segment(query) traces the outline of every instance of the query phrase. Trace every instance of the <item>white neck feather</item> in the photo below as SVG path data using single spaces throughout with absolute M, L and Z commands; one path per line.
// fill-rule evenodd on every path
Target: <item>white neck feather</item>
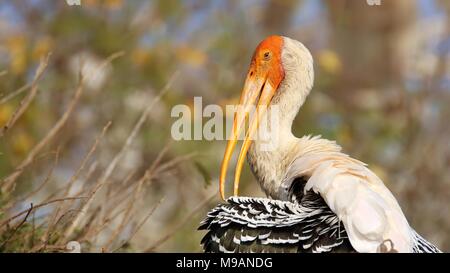
M 282 53 L 282 63 L 285 75 L 271 103 L 271 106 L 276 105 L 278 110 L 278 121 L 275 128 L 271 128 L 270 122 L 261 124 L 259 130 L 259 135 L 270 135 L 272 142 L 269 151 L 267 148 L 267 143 L 259 140 L 255 139 L 249 150 L 248 157 L 248 161 L 254 174 L 261 186 L 267 195 L 274 197 L 275 192 L 277 192 L 287 168 L 294 158 L 297 153 L 298 140 L 292 133 L 292 124 L 299 110 L 312 88 L 314 80 L 313 61 L 311 54 L 301 42 L 284 37 L 284 43 Z

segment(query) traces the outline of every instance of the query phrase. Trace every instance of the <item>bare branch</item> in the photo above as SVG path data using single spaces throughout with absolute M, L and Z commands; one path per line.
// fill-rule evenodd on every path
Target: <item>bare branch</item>
M 155 171 L 156 174 L 159 174 L 163 172 L 168 170 L 168 169 L 172 168 L 182 162 L 184 162 L 193 158 L 194 158 L 200 154 L 197 152 L 193 152 L 182 156 L 177 157 L 171 160 L 170 161 L 160 165 Z
M 128 205 L 127 207 L 124 215 L 121 222 L 118 227 L 114 230 L 107 243 L 105 244 L 104 249 L 109 249 L 109 248 L 112 244 L 118 235 L 122 232 L 126 225 L 128 221 L 131 217 L 131 213 L 134 205 L 142 189 L 142 186 L 145 180 L 146 179 L 140 179 L 137 185 L 136 184 L 136 188 L 133 193 L 133 194 L 129 199 Z
M 1 208 L 0 212 L 8 211 L 11 208 L 17 205 L 17 204 L 26 200 L 40 191 L 44 188 L 44 187 L 50 180 L 54 170 L 58 163 L 59 159 L 60 148 L 58 147 L 56 152 L 55 153 L 55 159 L 46 176 L 43 182 L 34 190 L 33 190 L 29 193 L 25 194 L 25 196 L 21 197 L 19 197 L 16 201 L 12 200 L 8 202 Z
M 34 195 L 38 192 L 49 182 L 54 170 L 57 165 L 59 161 L 60 147 L 58 147 L 55 154 L 55 158 L 53 163 L 48 172 L 44 180 L 37 188 L 18 200 L 16 203 L 18 202 L 22 202 Z
M 31 90 L 29 94 L 21 101 L 19 106 L 7 122 L 0 131 L 0 138 L 3 137 L 7 130 L 13 126 L 16 122 L 23 114 L 25 112 L 36 95 L 38 90 L 38 86 L 37 84 L 46 68 L 47 67 L 50 54 L 49 54 L 44 58 L 42 58 L 36 72 L 31 85 Z M 1 100 L 5 100 L 5 98 Z M 8 97 L 6 99 L 8 99 L 9 95 Z
M 112 252 L 116 252 L 119 250 L 127 243 L 132 240 L 132 239 L 147 221 L 153 214 L 156 210 L 161 204 L 164 200 L 164 197 L 159 200 L 159 201 L 150 211 L 144 218 L 141 222 L 136 228 L 127 240 L 120 245 L 120 247 L 119 247 Z
M 66 111 L 63 115 L 54 126 L 40 142 L 32 149 L 24 160 L 19 165 L 14 172 L 4 179 L 1 188 L 1 192 L 8 193 L 14 189 L 14 186 L 17 179 L 23 172 L 24 169 L 31 164 L 36 155 L 47 145 L 62 128 L 65 124 L 72 113 L 82 93 L 83 89 L 82 85 L 80 80 L 77 90 Z
M 32 83 L 26 83 L 26 84 L 22 86 L 16 90 L 3 97 L 4 98 L 0 99 L 0 104 L 3 104 L 11 100 L 22 93 L 29 89 L 32 85 Z
M 112 122 L 110 120 L 104 127 L 101 133 L 95 140 L 89 151 L 85 157 L 84 157 L 80 166 L 74 174 L 70 179 L 67 186 L 66 185 L 65 190 L 63 194 L 63 197 L 67 197 L 71 190 L 74 183 L 78 178 L 83 170 L 84 170 L 85 166 L 92 155 L 95 151 L 100 141 L 104 136 L 106 132 L 109 128 Z M 49 226 L 49 233 L 53 224 L 52 224 L 61 210 L 63 204 L 60 204 L 55 211 L 53 216 L 53 220 Z
M 147 252 L 152 252 L 158 247 L 164 243 L 172 237 L 177 232 L 189 221 L 191 220 L 193 216 L 199 212 L 205 206 L 212 200 L 217 196 L 217 192 L 206 199 L 193 210 L 174 228 L 164 236 L 158 240 L 151 246 L 144 251 Z
M 25 217 L 24 218 L 14 229 L 8 238 L 0 245 L 0 249 L 4 247 L 14 235 L 17 231 L 26 221 L 28 217 L 33 209 L 33 202 L 32 204 L 31 202 L 30 207 L 27 212 Z
M 70 200 L 80 199 L 84 199 L 88 197 L 80 196 L 82 197 L 71 197 L 55 199 L 42 203 L 33 207 L 33 210 L 35 210 L 41 207 L 43 207 L 53 203 L 65 201 Z M 28 212 L 30 210 L 28 209 L 23 211 L 22 211 L 15 215 L 7 219 L 0 224 L 0 228 L 4 226 L 13 220 Z

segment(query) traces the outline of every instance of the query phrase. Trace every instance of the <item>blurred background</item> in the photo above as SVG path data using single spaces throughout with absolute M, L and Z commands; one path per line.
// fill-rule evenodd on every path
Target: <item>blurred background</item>
M 171 108 L 178 104 L 193 105 L 193 96 L 201 96 L 204 104 L 236 104 L 253 50 L 264 37 L 273 34 L 284 35 L 299 40 L 311 50 L 315 61 L 315 87 L 295 122 L 293 129 L 296 135 L 317 134 L 336 140 L 348 154 L 365 162 L 384 182 L 398 200 L 411 225 L 426 238 L 445 251 L 450 251 L 450 2 L 443 0 L 382 0 L 380 6 L 371 6 L 360 0 L 280 0 L 243 1 L 157 0 L 153 1 L 81 0 L 81 6 L 70 6 L 64 1 L 19 0 L 0 2 L 0 124 L 3 128 L 0 137 L 0 252 L 67 251 L 67 241 L 79 241 L 82 252 L 199 252 L 202 234 L 196 228 L 209 209 L 219 202 L 217 177 L 226 141 L 171 141 Z M 247 166 L 242 177 L 241 194 L 263 197 Z M 80 86 L 80 74 L 85 75 Z

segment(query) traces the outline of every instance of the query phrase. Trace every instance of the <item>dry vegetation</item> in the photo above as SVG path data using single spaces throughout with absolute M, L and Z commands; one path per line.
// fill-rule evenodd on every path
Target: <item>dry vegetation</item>
M 166 172 L 170 171 L 179 164 L 191 159 L 196 155 L 176 157 L 166 162 L 162 161 L 170 146 L 170 142 L 163 148 L 145 170 L 132 170 L 122 179 L 113 178 L 113 174 L 143 126 L 153 108 L 167 92 L 177 77 L 178 73 L 174 74 L 158 95 L 150 101 L 120 148 L 107 165 L 101 168 L 95 158 L 99 145 L 107 134 L 112 122 L 107 123 L 92 142 L 86 154 L 66 183 L 55 190 L 50 188 L 48 184 L 60 159 L 60 147 L 54 144 L 59 132 L 70 127 L 69 120 L 76 108 L 84 89 L 84 76 L 80 70 L 79 79 L 73 95 L 61 117 L 48 132 L 29 152 L 13 172 L 1 180 L 1 193 L 0 252 L 68 252 L 72 250 L 70 242 L 75 241 L 81 243 L 83 251 L 106 252 L 127 251 L 131 240 L 164 200 L 152 201 L 153 206 L 147 208 L 142 201 L 155 178 Z M 38 91 L 39 82 L 49 62 L 49 55 L 40 62 L 32 83 L 6 96 L 2 101 L 3 104 L 23 92 L 27 93 L 1 131 L 0 138 L 12 131 L 14 125 L 27 109 Z M 39 157 L 48 157 L 54 158 L 44 179 L 37 188 L 19 195 L 13 194 L 19 179 Z M 145 251 L 152 252 L 169 239 L 188 221 L 215 197 L 216 193 L 204 201 L 173 228 L 149 245 Z M 117 52 L 108 57 L 97 69 L 101 70 L 116 59 L 124 55 L 124 52 Z M 17 212 L 18 205 L 28 207 Z M 42 200 L 37 204 L 29 200 Z M 77 188 L 73 187 L 77 182 L 81 186 Z M 46 193 L 45 197 L 41 197 L 42 192 Z

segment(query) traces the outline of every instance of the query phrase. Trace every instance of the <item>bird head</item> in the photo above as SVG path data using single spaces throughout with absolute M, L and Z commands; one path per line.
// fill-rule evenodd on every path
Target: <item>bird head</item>
M 278 36 L 270 36 L 265 39 L 257 46 L 253 55 L 241 95 L 240 102 L 234 117 L 234 121 L 230 137 L 228 141 L 224 156 L 222 163 L 219 181 L 220 192 L 222 199 L 225 199 L 225 182 L 227 169 L 239 136 L 245 126 L 246 118 L 250 111 L 256 106 L 256 112 L 250 123 L 243 142 L 236 167 L 234 185 L 234 195 L 238 195 L 239 180 L 245 158 L 251 143 L 251 141 L 262 119 L 273 99 L 281 90 L 280 86 L 284 83 L 286 78 L 297 79 L 296 75 L 303 70 L 308 74 L 304 82 L 309 86 L 308 94 L 313 80 L 312 71 L 312 58 L 308 50 L 299 42 L 286 37 Z M 299 94 L 299 96 L 306 96 L 307 94 Z

